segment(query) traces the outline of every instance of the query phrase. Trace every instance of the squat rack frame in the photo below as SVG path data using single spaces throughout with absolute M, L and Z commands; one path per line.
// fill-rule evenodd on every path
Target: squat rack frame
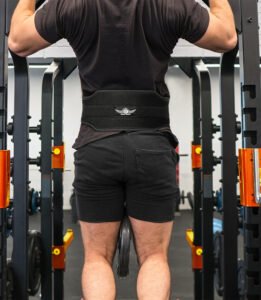
M 43 300 L 60 299 L 64 299 L 64 292 L 63 275 L 65 267 L 65 258 L 66 250 L 72 238 L 72 232 L 68 232 L 67 239 L 66 243 L 63 236 L 63 175 L 64 165 L 63 161 L 64 151 L 63 146 L 62 125 L 63 119 L 62 115 L 63 103 L 63 81 L 76 67 L 76 60 L 62 60 L 51 64 L 44 74 L 42 90 L 42 121 L 40 126 L 41 140 L 41 155 L 40 159 L 29 159 L 28 155 L 29 143 L 29 132 L 31 131 L 28 122 L 29 117 L 26 111 L 28 112 L 29 101 L 28 94 L 28 67 L 25 59 L 14 56 L 14 63 L 16 70 L 18 66 L 17 58 L 20 63 L 19 76 L 15 76 L 16 82 L 15 86 L 16 92 L 20 97 L 15 97 L 19 103 L 16 107 L 14 121 L 14 137 L 15 149 L 20 156 L 14 159 L 16 174 L 14 170 L 14 184 L 16 184 L 15 178 L 18 178 L 20 185 L 14 185 L 14 198 L 17 199 L 16 194 L 21 196 L 18 204 L 14 200 L 14 244 L 20 245 L 20 247 L 14 247 L 12 259 L 14 275 L 19 283 L 16 287 L 15 291 L 14 299 L 28 299 L 28 261 L 21 260 L 21 251 L 28 253 L 27 237 L 28 221 L 28 167 L 30 162 L 41 166 L 41 237 L 42 241 L 41 268 L 41 295 Z M 23 102 L 21 96 L 22 91 L 21 88 L 25 88 L 26 94 Z M 20 166 L 16 168 L 18 161 L 23 165 L 26 171 Z M 24 188 L 27 193 L 23 194 L 21 188 Z M 25 236 L 25 240 L 21 241 L 23 233 Z M 59 253 L 54 255 L 56 249 Z M 52 136 L 52 130 L 54 130 L 54 136 Z M 24 148 L 24 153 L 20 150 Z M 26 225 L 21 227 L 21 223 Z M 59 150 L 57 154 L 55 150 Z M 27 259 L 27 255 L 23 256 Z
M 201 172 L 201 152 L 198 155 L 200 158 L 197 162 L 199 163 L 192 166 L 193 174 L 193 193 L 194 197 L 193 216 L 193 226 L 194 238 L 193 243 L 195 247 L 202 247 L 202 232 L 201 209 L 201 184 L 202 186 Z M 198 151 L 202 151 L 201 150 L 200 129 L 200 79 L 197 75 L 193 67 L 192 78 L 192 83 L 193 105 L 193 132 L 192 151 L 198 149 Z M 202 300 L 202 273 L 201 269 L 202 267 L 202 263 L 198 268 L 194 268 L 194 300 Z
M 194 195 L 193 220 L 193 235 L 189 229 L 187 236 L 192 249 L 194 278 L 194 298 L 197 300 L 207 299 L 209 300 L 214 299 L 214 283 L 213 279 L 214 271 L 213 242 L 213 209 L 214 205 L 213 198 L 213 180 L 212 175 L 214 166 L 217 161 L 213 156 L 212 147 L 212 135 L 214 132 L 211 114 L 211 88 L 210 75 L 208 70 L 202 59 L 182 58 L 176 58 L 171 60 L 171 65 L 177 63 L 182 71 L 190 78 L 192 78 L 193 104 L 193 132 L 192 153 L 197 151 L 195 162 L 192 167 L 193 171 L 194 187 L 193 185 Z
M 257 4 L 255 0 L 241 0 L 240 11 L 242 15 L 242 27 L 239 31 L 241 40 L 239 45 L 240 53 L 240 62 L 243 69 L 241 69 L 242 91 L 242 102 L 243 107 L 242 111 L 243 121 L 242 125 L 243 129 L 243 146 L 251 148 L 260 148 L 261 143 L 260 130 L 261 126 L 260 121 L 260 106 L 259 57 L 258 28 L 257 15 Z M 245 247 L 246 277 L 246 292 L 250 299 L 256 299 L 261 295 L 260 288 L 260 271 L 261 273 L 260 263 L 261 258 L 260 249 L 260 209 L 246 207 L 244 215 Z M 1 13 L 0 23 L 3 23 L 0 29 L 0 41 L 5 40 L 1 45 L 1 53 L 5 59 L 0 61 L 0 78 L 1 132 L 1 149 L 6 147 L 6 106 L 5 106 L 7 91 L 7 85 L 6 76 L 1 70 L 7 70 L 7 61 L 6 50 L 3 51 L 2 44 L 6 49 L 6 31 L 2 34 L 3 29 L 6 28 L 6 1 L 0 2 L 0 15 Z M 2 266 L 5 265 L 6 258 L 4 259 L 4 238 L 1 236 L 1 260 Z M 4 226 L 5 217 L 3 216 L 4 210 L 1 210 L 1 227 Z M 1 277 L 1 291 L 5 291 L 4 277 Z M 254 89 L 256 93 L 254 98 L 258 100 L 253 104 L 252 92 Z M 248 117 L 256 113 L 256 121 Z M 253 259 L 253 253 L 260 253 Z M 247 45 L 254 45 L 250 50 Z M 231 4 L 238 2 L 230 0 Z M 5 230 L 1 230 L 1 234 L 4 234 Z M 256 259 L 258 256 L 260 259 Z
M 7 1 L 0 1 L 0 151 L 5 151 L 7 148 L 7 133 L 6 129 L 7 125 L 7 85 L 8 67 L 7 34 Z M 0 211 L 0 264 L 2 270 L 0 278 L 0 299 L 6 299 L 6 266 L 7 252 L 6 229 L 6 209 L 2 208 Z
M 66 243 L 63 236 L 63 197 L 62 189 L 63 168 L 52 155 L 52 144 L 54 144 L 53 151 L 58 147 L 61 152 L 60 159 L 63 155 L 62 117 L 63 99 L 63 80 L 67 78 L 76 67 L 76 59 L 65 59 L 55 63 L 55 72 L 49 68 L 43 84 L 43 98 L 42 123 L 38 128 L 29 128 L 29 76 L 27 60 L 12 53 L 15 73 L 15 104 L 14 129 L 13 135 L 14 143 L 14 195 L 15 200 L 14 205 L 14 222 L 13 227 L 14 245 L 12 257 L 12 266 L 15 282 L 14 299 L 28 300 L 28 199 L 29 177 L 29 163 L 41 165 L 42 177 L 42 213 L 41 220 L 43 236 L 49 243 L 45 252 L 43 250 L 42 275 L 42 293 L 43 299 L 64 299 L 63 286 L 64 256 L 67 248 L 72 238 L 72 232 L 67 233 Z M 12 12 L 17 4 L 17 0 L 6 0 L 0 2 L 0 40 L 1 44 L 0 75 L 0 133 L 1 149 L 5 150 L 7 145 L 7 91 L 8 57 L 7 39 Z M 5 209 L 1 209 L 0 214 L 1 237 L 0 250 L 1 259 L 0 284 L 0 299 L 6 299 L 6 214 Z M 37 132 L 40 130 L 42 142 L 41 158 L 29 159 L 29 132 Z M 63 253 L 58 257 L 52 256 L 52 249 L 57 249 Z M 49 282 L 45 273 L 46 262 L 49 262 Z M 54 131 L 54 141 L 52 142 L 52 127 Z M 37 7 L 45 1 L 37 1 Z M 54 291 L 52 287 L 52 280 L 54 280 Z M 54 278 L 51 276 L 54 271 Z M 46 292 L 48 296 L 44 296 Z
M 64 163 L 63 120 L 63 80 L 67 78 L 76 67 L 76 59 L 55 60 L 47 69 L 44 73 L 42 91 L 42 117 L 41 130 L 42 134 L 41 173 L 41 188 L 42 192 L 41 199 L 41 230 L 43 245 L 41 295 L 43 300 L 64 299 L 64 272 L 65 266 L 64 257 L 66 250 L 64 247 L 65 243 L 63 233 L 63 179 Z M 55 250 L 61 253 L 55 256 Z M 67 232 L 71 237 L 71 232 Z M 52 157 L 50 152 L 52 148 Z M 52 135 L 52 128 L 53 130 L 53 138 Z
M 244 149 L 261 149 L 261 97 L 260 74 L 259 32 L 258 13 L 258 2 L 255 0 L 241 0 L 240 4 L 241 20 L 239 28 L 239 55 L 240 59 L 241 95 L 242 117 L 242 144 Z M 260 299 L 261 295 L 261 207 L 256 205 L 256 203 L 249 204 L 246 200 L 241 198 L 244 209 L 243 220 L 244 242 L 244 259 L 246 272 L 245 281 L 245 291 L 247 299 L 252 300 Z
M 237 194 L 237 180 L 238 176 L 237 171 L 237 164 L 236 145 L 237 135 L 236 137 L 237 126 L 235 110 L 234 79 L 234 66 L 238 50 L 237 46 L 233 51 L 226 53 L 221 57 L 220 66 L 220 73 L 221 121 L 221 152 L 222 160 L 221 169 L 222 179 L 221 184 L 222 188 L 223 228 L 222 241 L 223 249 L 222 266 L 223 280 L 222 284 L 223 288 L 223 300 L 239 299 L 238 290 L 238 214 L 237 205 L 238 207 Z
M 237 247 L 238 225 L 236 185 L 237 181 L 235 145 L 237 128 L 234 106 L 234 65 L 238 48 L 232 51 L 223 55 L 221 62 L 221 74 L 220 83 L 221 91 L 222 131 L 222 149 L 223 205 L 223 258 L 222 265 L 224 273 L 223 283 L 224 289 L 224 299 L 238 299 L 237 256 Z M 261 149 L 261 117 L 260 64 L 258 25 L 258 12 L 257 1 L 253 0 L 249 1 L 245 0 L 229 0 L 234 13 L 237 30 L 239 34 L 239 50 L 241 83 L 242 101 L 242 125 L 243 147 L 253 149 Z M 243 202 L 244 210 L 243 218 L 244 240 L 245 282 L 245 297 L 252 300 L 260 299 L 261 293 L 261 209 L 256 204 L 250 205 Z M 195 299 L 201 299 L 201 291 L 197 288 L 200 281 L 200 275 L 195 273 Z M 193 90 L 198 92 L 199 85 L 195 81 L 193 84 Z M 199 178 L 195 178 L 195 169 L 194 171 L 195 184 L 197 184 Z M 200 236 L 196 230 L 194 237 Z M 203 281 L 203 294 L 204 292 L 204 279 Z M 194 100 L 196 95 L 193 92 Z M 203 224 L 198 224 L 199 228 Z
M 201 60 L 199 61 L 194 61 L 194 70 L 199 81 L 200 101 L 200 134 L 202 154 L 201 175 L 201 218 L 202 226 L 201 230 L 202 234 L 203 261 L 202 276 L 202 299 L 214 300 L 214 286 L 213 275 L 214 269 L 213 246 L 213 191 L 213 164 L 214 162 L 212 148 L 212 131 L 211 90 L 210 75 L 208 69 Z

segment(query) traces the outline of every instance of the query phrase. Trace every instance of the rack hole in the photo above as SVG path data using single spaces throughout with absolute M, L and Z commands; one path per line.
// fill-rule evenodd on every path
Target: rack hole
M 242 91 L 245 92 L 249 92 L 250 97 L 253 99 L 257 98 L 256 97 L 256 85 L 246 85 L 242 86 Z

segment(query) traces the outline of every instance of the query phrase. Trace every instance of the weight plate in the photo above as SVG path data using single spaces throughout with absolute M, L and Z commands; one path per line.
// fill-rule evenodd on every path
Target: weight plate
M 223 193 L 221 188 L 220 190 L 216 191 L 216 201 L 215 205 L 218 212 L 221 212 L 223 208 Z
M 41 234 L 37 231 L 33 230 L 28 232 L 28 253 L 29 275 L 29 295 L 33 296 L 36 295 L 39 290 L 41 281 L 41 255 L 42 251 L 41 240 Z
M 238 262 L 238 292 L 239 296 L 243 298 L 244 300 L 245 292 L 245 265 L 243 260 L 239 259 Z
M 117 273 L 119 277 L 124 278 L 122 277 L 127 277 L 129 273 L 129 264 L 130 248 L 132 235 L 131 230 L 131 225 L 128 217 L 125 217 L 122 222 L 119 235 L 118 244 L 118 260 Z
M 180 194 L 180 200 L 183 205 L 185 202 L 185 192 L 183 189 Z
M 29 189 L 28 194 L 28 211 L 30 215 L 33 215 L 32 206 L 32 197 L 34 189 Z
M 38 212 L 39 202 L 38 204 L 39 194 L 37 191 L 33 190 L 32 195 L 31 204 L 32 210 L 32 214 L 34 214 Z
M 223 247 L 222 243 L 224 242 L 222 240 L 222 236 L 221 232 L 217 231 L 216 231 L 214 235 L 214 260 L 215 264 L 214 277 L 214 283 L 217 294 L 222 297 L 223 295 L 223 282 L 222 263 L 222 255 Z
M 36 214 L 38 212 L 39 204 L 39 193 L 33 189 L 31 189 L 29 190 L 28 201 L 28 206 L 29 214 L 32 215 Z
M 12 207 L 8 207 L 6 210 L 6 230 L 7 238 L 12 235 L 13 231 L 13 224 L 14 208 Z
M 179 212 L 180 209 L 179 209 L 181 202 L 181 195 L 179 187 L 178 186 L 175 190 L 173 197 L 174 200 L 175 198 L 175 212 Z
M 12 265 L 11 259 L 8 259 L 7 262 L 7 269 L 6 286 L 6 290 L 7 300 L 13 300 L 14 284 L 14 279 Z
M 72 223 L 76 224 L 78 220 L 77 212 L 76 203 L 76 195 L 74 189 L 73 192 L 70 197 L 71 213 L 71 217 Z
M 193 211 L 194 205 L 194 200 L 193 196 L 191 192 L 188 192 L 187 194 L 187 198 L 190 206 Z

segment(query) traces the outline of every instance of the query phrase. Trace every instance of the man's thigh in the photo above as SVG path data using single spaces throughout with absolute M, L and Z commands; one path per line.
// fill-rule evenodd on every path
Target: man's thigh
M 91 259 L 97 256 L 101 256 L 108 260 L 111 264 L 112 262 L 116 248 L 119 231 L 120 226 L 120 222 L 91 223 L 85 222 L 80 221 L 81 230 L 83 243 L 85 251 L 85 259 Z
M 140 264 L 141 264 L 149 257 L 153 255 L 158 255 L 165 256 L 167 259 L 169 245 L 170 243 L 173 226 L 173 221 L 162 223 L 156 223 L 143 221 L 135 219 L 130 217 L 134 238 L 135 246 L 138 257 Z

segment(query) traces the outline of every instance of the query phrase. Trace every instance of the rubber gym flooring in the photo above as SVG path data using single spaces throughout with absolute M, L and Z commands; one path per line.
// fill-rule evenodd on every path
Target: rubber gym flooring
M 193 300 L 193 275 L 191 269 L 191 254 L 185 238 L 185 230 L 192 226 L 192 215 L 191 211 L 182 211 L 180 216 L 176 217 L 174 229 L 170 249 L 170 256 L 169 254 L 172 276 L 172 288 L 173 286 L 172 300 Z M 67 267 L 65 275 L 65 300 L 81 300 L 81 289 L 80 284 L 81 268 L 83 260 L 83 254 L 79 228 L 78 224 L 73 224 L 71 221 L 71 216 L 70 211 L 65 211 L 64 219 L 65 223 L 64 227 L 73 229 L 75 234 L 75 239 L 67 254 Z M 128 300 L 137 299 L 135 287 L 136 279 L 138 268 L 136 260 L 136 256 L 132 248 L 131 254 L 130 275 L 125 279 L 118 279 L 116 276 L 117 284 L 117 300 Z M 39 229 L 39 215 L 30 217 L 30 228 L 35 229 Z M 8 240 L 8 252 L 10 257 L 10 251 L 12 247 L 11 242 L 11 237 Z M 29 298 L 35 300 L 40 298 L 38 297 Z M 116 271 L 116 263 L 114 268 Z M 218 296 L 216 299 L 220 299 Z

